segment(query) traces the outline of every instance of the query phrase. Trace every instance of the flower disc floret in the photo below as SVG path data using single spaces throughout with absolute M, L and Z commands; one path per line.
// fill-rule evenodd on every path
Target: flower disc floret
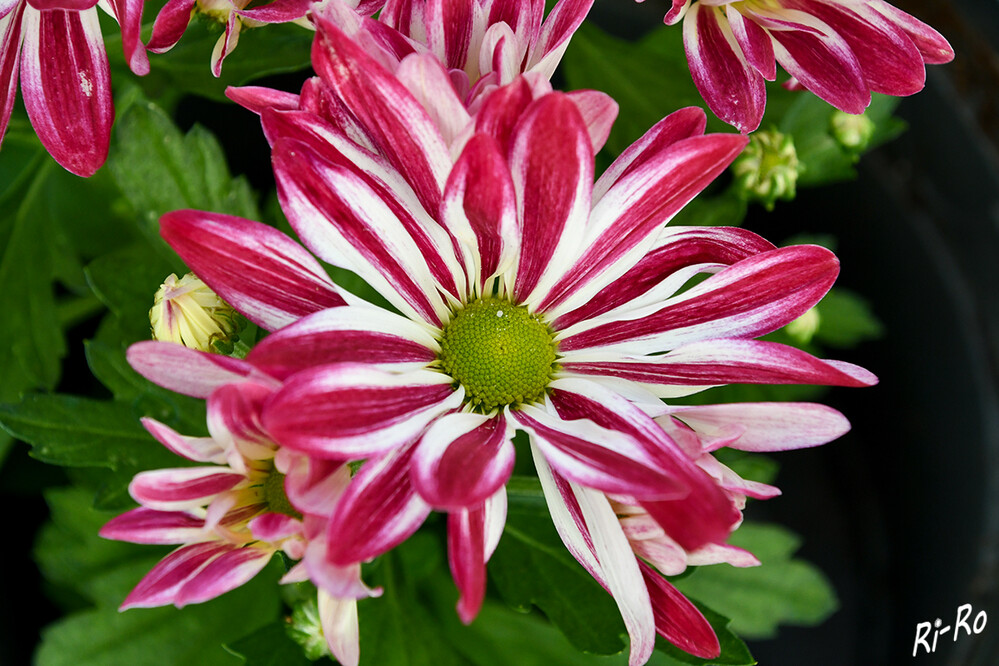
M 551 378 L 557 356 L 557 349 L 551 330 L 542 320 L 527 309 L 500 298 L 489 297 L 478 300 L 455 312 L 443 329 L 440 344 L 440 361 L 443 369 L 464 388 L 469 404 L 485 413 L 502 406 L 533 402 L 540 399 Z

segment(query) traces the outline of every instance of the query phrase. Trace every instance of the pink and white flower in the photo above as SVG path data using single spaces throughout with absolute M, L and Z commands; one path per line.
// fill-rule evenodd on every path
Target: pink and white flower
M 761 122 L 766 100 L 764 80 L 775 80 L 778 63 L 794 78 L 795 85 L 804 87 L 842 111 L 858 115 L 870 104 L 871 91 L 900 97 L 913 94 L 924 88 L 925 64 L 948 63 L 955 55 L 947 41 L 936 30 L 882 0 L 673 0 L 664 22 L 671 25 L 682 19 L 685 48 L 694 82 L 715 115 L 746 133 L 755 130 Z
M 92 175 L 106 160 L 114 111 L 110 85 L 110 70 L 96 8 L 97 0 L 0 0 L 0 142 L 4 136 L 15 101 L 19 72 L 22 93 L 29 118 L 42 143 L 55 160 L 70 172 L 85 177 Z M 140 37 L 142 0 L 111 0 L 102 6 L 120 23 L 125 58 L 133 72 L 142 76 L 149 72 L 149 62 Z
M 697 109 L 684 109 L 661 121 L 593 183 L 593 139 L 577 104 L 559 92 L 534 99 L 524 78 L 489 94 L 456 161 L 452 161 L 445 139 L 422 105 L 393 79 L 376 76 L 366 88 L 355 84 L 350 65 L 328 73 L 343 79 L 335 89 L 351 117 L 339 126 L 299 110 L 264 110 L 282 206 L 303 243 L 321 259 L 357 272 L 399 313 L 343 295 L 348 305 L 316 311 L 267 337 L 246 356 L 248 365 L 283 382 L 262 408 L 263 426 L 283 446 L 319 460 L 366 460 L 331 515 L 327 557 L 339 567 L 367 560 L 402 542 L 434 508 L 449 512 L 449 545 L 463 620 L 475 616 L 484 588 L 484 567 L 505 516 L 504 485 L 513 468 L 513 431 L 527 431 L 536 455 L 567 481 L 594 492 L 632 497 L 688 551 L 724 542 L 741 517 L 718 481 L 696 464 L 643 408 L 648 403 L 729 382 L 810 383 L 862 386 L 875 382 L 871 374 L 851 364 L 820 360 L 790 347 L 752 340 L 797 318 L 825 294 L 839 271 L 834 255 L 816 246 L 777 248 L 740 228 L 664 228 L 674 214 L 728 165 L 746 143 L 740 135 L 703 135 L 705 118 Z M 193 270 L 238 310 L 267 329 L 295 317 L 278 314 L 286 298 L 275 290 L 267 317 L 253 317 L 269 294 L 260 285 L 288 280 L 292 265 L 266 241 L 278 232 L 253 222 L 206 212 L 180 211 L 163 216 L 161 233 Z M 656 625 L 649 595 L 637 596 L 623 580 L 607 586 L 615 594 L 632 636 L 632 662 L 645 662 L 652 648 Z M 268 267 L 272 277 L 245 278 L 228 249 L 216 252 L 216 242 L 243 245 L 238 264 Z M 602 563 L 606 576 L 617 575 L 616 560 Z M 692 277 L 711 276 L 684 291 Z
M 273 380 L 263 383 L 247 381 L 219 385 L 208 397 L 210 437 L 187 437 L 152 419 L 142 419 L 148 431 L 175 454 L 206 465 L 140 472 L 131 482 L 128 492 L 141 505 L 109 521 L 99 533 L 105 538 L 148 544 L 180 544 L 144 577 L 123 602 L 121 609 L 173 604 L 178 607 L 210 600 L 251 580 L 279 550 L 298 562 L 281 581 L 296 582 L 312 578 L 319 589 L 320 618 L 329 647 L 342 664 L 357 664 L 358 653 L 357 599 L 381 593 L 364 586 L 360 579 L 360 566 L 334 567 L 325 556 L 326 522 L 351 478 L 346 464 L 315 460 L 278 448 L 259 426 L 259 409 L 273 389 Z M 162 346 L 177 347 L 172 343 L 157 343 L 157 349 L 138 347 L 130 354 L 156 366 L 152 376 L 171 375 L 170 367 L 160 365 Z M 173 355 L 195 360 L 198 352 L 182 348 Z M 212 382 L 210 372 L 202 377 Z

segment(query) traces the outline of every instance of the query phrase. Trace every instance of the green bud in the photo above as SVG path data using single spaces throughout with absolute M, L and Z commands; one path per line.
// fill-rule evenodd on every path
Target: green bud
M 819 330 L 821 319 L 817 308 L 812 307 L 799 317 L 786 325 L 785 329 L 788 334 L 800 344 L 808 344 Z
M 289 637 L 302 647 L 306 657 L 313 662 L 331 653 L 323 632 L 319 615 L 318 602 L 316 596 L 313 596 L 295 604 L 291 617 L 287 621 L 286 629 Z
M 797 178 L 802 169 L 796 154 L 792 136 L 771 129 L 756 132 L 750 135 L 750 142 L 732 165 L 735 178 L 735 188 L 745 200 L 761 202 L 767 210 L 772 210 L 777 199 L 792 200 L 795 196 Z
M 851 153 L 861 153 L 866 149 L 873 135 L 876 125 L 866 114 L 853 115 L 837 110 L 830 117 L 830 132 L 840 146 Z

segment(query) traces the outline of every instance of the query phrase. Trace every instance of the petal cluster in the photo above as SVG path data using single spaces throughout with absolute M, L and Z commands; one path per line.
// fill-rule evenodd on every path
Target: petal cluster
M 925 81 L 925 64 L 947 63 L 955 57 L 952 49 L 945 39 L 931 27 L 882 0 L 674 0 L 665 18 L 667 25 L 683 20 L 684 45 L 694 82 L 712 111 L 720 118 L 746 133 L 758 128 L 765 108 L 764 80 L 775 80 L 778 63 L 792 76 L 795 83 L 811 91 L 842 111 L 859 115 L 871 102 L 871 91 L 900 97 L 921 91 Z
M 44 147 L 60 165 L 78 176 L 91 176 L 106 160 L 114 111 L 110 85 L 110 71 L 95 1 L 8 0 L 0 3 L 0 142 L 3 137 L 12 112 L 19 80 L 25 106 L 32 124 Z M 125 58 L 133 72 L 142 76 L 149 71 L 148 58 L 140 36 L 142 0 L 112 0 L 106 6 L 120 25 Z

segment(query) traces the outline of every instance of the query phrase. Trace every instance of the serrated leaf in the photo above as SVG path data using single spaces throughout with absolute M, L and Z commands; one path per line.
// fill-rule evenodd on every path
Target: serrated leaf
M 32 456 L 47 463 L 68 466 L 91 467 L 105 467 L 115 471 L 126 472 L 183 465 L 185 461 L 162 446 L 144 430 L 132 408 L 125 404 L 57 394 L 36 394 L 27 396 L 18 404 L 0 405 L 0 423 L 11 435 L 32 445 Z
M 617 607 L 613 600 L 575 560 L 561 542 L 536 483 L 517 477 L 507 486 L 509 502 L 506 530 L 489 564 L 489 574 L 505 601 L 514 607 L 525 611 L 536 605 L 560 629 L 577 649 L 598 654 L 611 654 L 619 652 L 625 647 L 622 637 L 626 632 Z
M 147 100 L 137 96 L 124 103 L 125 109 L 118 118 L 107 164 L 120 190 L 141 217 L 140 228 L 151 243 L 179 266 L 179 262 L 158 236 L 158 221 L 163 214 L 173 210 L 189 208 L 236 215 L 257 219 L 258 212 L 252 191 L 244 178 L 232 178 L 219 143 L 207 129 L 196 126 L 183 135 L 163 110 Z
M 831 585 L 817 568 L 802 560 L 791 558 L 799 546 L 798 536 L 778 525 L 746 522 L 730 537 L 729 543 L 753 552 L 762 563 L 759 567 L 737 568 L 726 565 L 698 567 L 691 576 L 675 581 L 677 588 L 692 598 L 706 601 L 720 612 L 731 618 L 731 628 L 747 638 L 766 638 L 776 635 L 778 625 L 784 624 L 812 626 L 821 622 L 837 609 L 838 603 Z

